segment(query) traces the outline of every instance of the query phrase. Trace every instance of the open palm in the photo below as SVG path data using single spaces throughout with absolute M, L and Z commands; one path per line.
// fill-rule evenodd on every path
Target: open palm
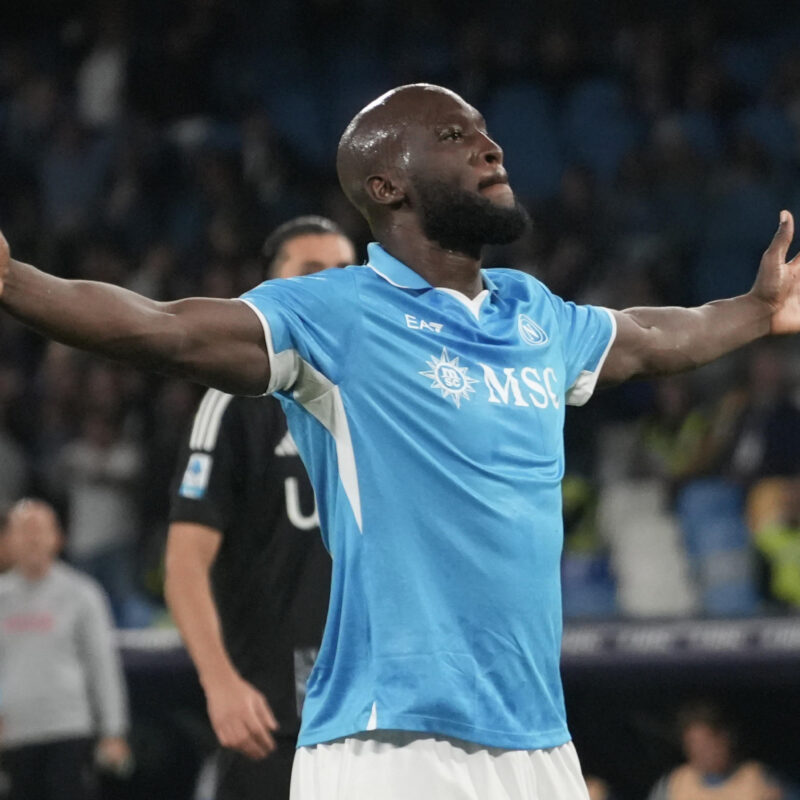
M 780 225 L 772 241 L 762 257 L 759 269 L 751 294 L 768 303 L 772 310 L 770 334 L 784 334 L 800 332 L 800 253 L 787 263 L 787 253 L 793 237 L 794 229 L 793 216 L 787 211 L 782 211 Z

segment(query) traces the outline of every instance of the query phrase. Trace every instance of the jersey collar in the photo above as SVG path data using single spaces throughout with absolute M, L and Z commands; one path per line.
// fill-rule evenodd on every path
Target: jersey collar
M 425 278 L 388 253 L 376 242 L 372 242 L 367 246 L 368 256 L 367 265 L 382 278 L 394 286 L 405 289 L 429 289 L 433 287 Z M 489 277 L 487 270 L 482 269 L 481 273 L 484 286 L 492 294 L 496 293 L 497 287 L 493 280 Z

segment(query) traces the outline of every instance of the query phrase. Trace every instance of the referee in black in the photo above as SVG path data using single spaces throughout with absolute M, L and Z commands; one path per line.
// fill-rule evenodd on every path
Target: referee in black
M 206 697 L 210 720 L 222 749 L 218 757 L 216 800 L 283 800 L 289 797 L 290 778 L 305 684 L 322 637 L 329 598 L 331 562 L 320 537 L 314 494 L 278 401 L 272 397 L 234 397 L 210 388 L 201 401 L 180 458 L 173 485 L 166 559 L 165 596 L 200 677 Z M 288 278 L 355 263 L 353 244 L 333 222 L 321 217 L 299 217 L 275 229 L 262 249 L 268 278 Z

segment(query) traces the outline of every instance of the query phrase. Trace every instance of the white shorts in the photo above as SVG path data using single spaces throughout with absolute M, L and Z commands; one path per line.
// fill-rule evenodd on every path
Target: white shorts
M 575 748 L 571 742 L 555 748 L 534 750 L 507 750 L 487 747 L 441 736 L 402 731 L 373 731 L 319 745 L 299 748 L 295 755 L 290 800 L 589 800 Z

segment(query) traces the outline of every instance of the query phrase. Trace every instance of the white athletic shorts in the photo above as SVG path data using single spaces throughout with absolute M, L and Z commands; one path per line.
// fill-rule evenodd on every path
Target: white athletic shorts
M 372 731 L 327 743 L 298 749 L 294 760 L 290 800 L 589 800 L 575 748 L 571 742 L 554 748 L 533 750 L 509 750 L 486 747 L 452 738 L 405 731 Z

